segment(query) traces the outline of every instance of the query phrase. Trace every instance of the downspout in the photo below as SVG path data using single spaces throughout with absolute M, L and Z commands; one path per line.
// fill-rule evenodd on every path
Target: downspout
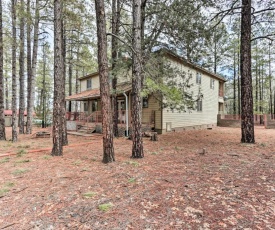
M 126 137 L 130 136 L 129 135 L 128 124 L 128 97 L 125 93 L 124 91 L 123 94 L 125 96 L 126 102 Z

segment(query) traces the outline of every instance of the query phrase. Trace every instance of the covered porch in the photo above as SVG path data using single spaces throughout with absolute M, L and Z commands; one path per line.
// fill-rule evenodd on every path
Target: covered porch
M 101 101 L 99 89 L 92 89 L 67 97 L 65 101 L 75 101 L 80 103 L 79 111 L 73 112 L 66 112 L 67 126 L 68 130 L 78 130 L 85 126 L 90 128 L 95 132 L 101 132 L 102 115 L 101 110 Z M 131 84 L 124 83 L 118 85 L 117 93 L 118 125 L 120 131 L 119 132 L 124 135 L 124 131 L 129 130 L 130 134 L 131 120 Z M 155 123 L 155 110 L 148 109 L 148 102 L 142 113 L 142 126 L 145 131 L 154 129 Z M 146 105 L 146 101 L 142 104 Z

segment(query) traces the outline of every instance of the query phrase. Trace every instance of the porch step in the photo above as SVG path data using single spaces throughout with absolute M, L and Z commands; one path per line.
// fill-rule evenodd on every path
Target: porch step
M 80 133 L 85 133 L 90 134 L 95 132 L 96 130 L 96 128 L 94 127 L 86 126 L 82 126 L 76 131 Z

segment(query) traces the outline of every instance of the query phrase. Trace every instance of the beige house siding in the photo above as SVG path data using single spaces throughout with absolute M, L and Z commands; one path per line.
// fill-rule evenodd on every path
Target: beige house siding
M 90 90 L 91 89 L 94 89 L 99 88 L 99 76 L 97 75 L 92 77 L 91 76 L 92 81 Z M 88 79 L 81 80 L 80 83 L 80 91 L 82 92 L 88 90 L 90 89 L 88 89 L 87 88 L 87 80 L 90 79 L 90 78 L 86 78 Z
M 193 96 L 196 100 L 200 91 L 203 96 L 202 103 L 202 111 L 197 111 L 196 106 L 196 101 L 194 105 L 195 110 L 185 112 L 175 111 L 177 110 L 172 111 L 169 109 L 163 109 L 163 113 L 162 120 L 163 118 L 162 132 L 166 132 L 167 127 L 172 128 L 172 129 L 185 127 L 207 125 L 216 125 L 217 121 L 217 116 L 219 108 L 218 107 L 219 80 L 213 78 L 209 75 L 196 70 L 187 66 L 181 65 L 181 69 L 188 73 L 192 74 L 192 78 L 189 82 L 194 85 L 190 89 L 191 92 L 193 92 Z M 201 75 L 201 84 L 196 84 L 196 77 L 198 71 Z M 210 79 L 214 79 L 214 89 L 210 88 Z
M 142 113 L 142 122 L 145 123 L 150 123 L 153 115 L 154 113 L 155 125 L 155 129 L 161 129 L 161 113 L 159 101 L 152 95 L 149 95 L 148 98 L 148 108 L 143 108 Z

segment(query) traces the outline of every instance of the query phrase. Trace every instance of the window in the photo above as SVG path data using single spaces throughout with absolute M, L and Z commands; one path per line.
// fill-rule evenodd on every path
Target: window
M 92 79 L 88 79 L 86 83 L 86 85 L 87 87 L 85 88 L 90 89 L 92 88 Z
M 191 79 L 192 79 L 193 75 L 192 77 L 192 73 L 189 69 L 188 71 L 188 78 Z
M 83 106 L 84 104 L 84 112 L 87 112 L 88 110 L 88 103 L 86 102 L 84 102 Z
M 197 111 L 200 112 L 202 111 L 202 99 L 198 99 L 200 100 L 197 100 Z
M 211 78 L 210 81 L 210 88 L 213 89 L 214 89 L 215 80 Z
M 92 111 L 93 112 L 97 111 L 98 105 L 97 107 L 97 102 L 98 101 L 94 100 L 91 102 L 92 109 L 91 107 Z
M 144 108 L 148 108 L 148 97 L 143 97 L 142 106 Z
M 196 82 L 197 84 L 201 84 L 201 74 L 197 72 L 196 78 Z

